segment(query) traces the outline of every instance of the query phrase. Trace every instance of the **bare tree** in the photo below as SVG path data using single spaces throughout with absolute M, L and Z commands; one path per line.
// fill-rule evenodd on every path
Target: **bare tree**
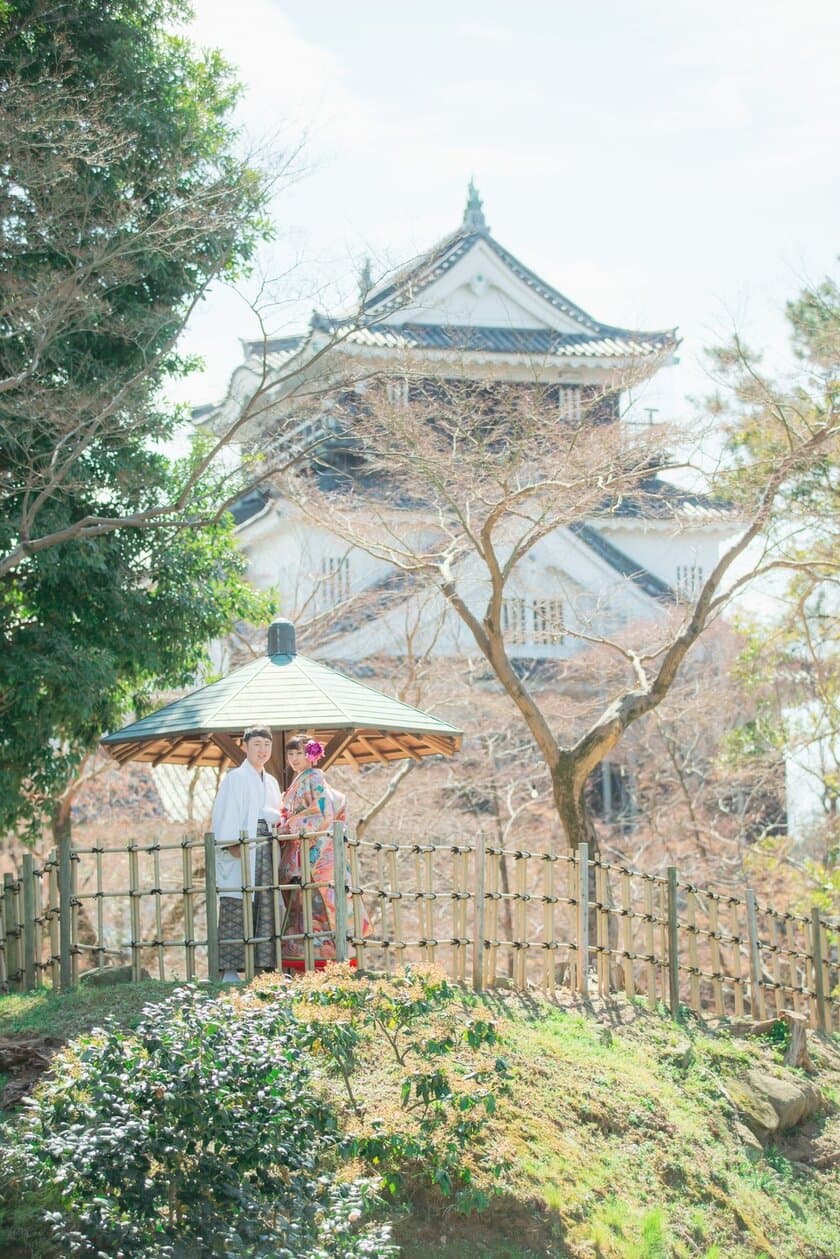
M 194 310 L 213 284 L 239 282 L 259 236 L 266 231 L 264 211 L 270 194 L 295 176 L 299 150 L 235 152 L 232 139 L 210 142 L 188 130 L 167 142 L 134 183 L 138 137 L 113 105 L 120 88 L 104 71 L 93 88 L 80 86 L 75 51 L 61 44 L 61 5 L 45 5 L 31 20 L 57 24 L 54 67 L 47 76 L 20 62 L 18 23 L 9 22 L 0 38 L 2 172 L 0 210 L 0 579 L 17 571 L 28 558 L 72 540 L 97 538 L 125 528 L 184 528 L 218 520 L 237 498 L 308 449 L 297 418 L 280 427 L 279 442 L 235 468 L 219 456 L 245 431 L 262 404 L 306 381 L 339 334 L 310 339 L 288 374 L 271 372 L 264 355 L 262 378 L 254 381 L 248 405 L 209 435 L 203 434 L 162 490 L 144 492 L 143 459 L 148 486 L 156 484 L 154 444 L 167 439 L 184 417 L 164 402 L 159 391 L 166 378 L 183 370 L 178 342 Z M 263 313 L 272 305 L 263 291 L 251 303 Z
M 761 401 L 767 422 L 779 435 L 771 458 L 738 483 L 741 530 L 692 599 L 665 608 L 658 620 L 606 633 L 593 615 L 565 628 L 566 635 L 608 650 L 622 665 L 608 692 L 591 680 L 587 715 L 569 735 L 561 735 L 549 720 L 538 689 L 527 682 L 510 651 L 505 599 L 524 561 L 547 535 L 612 511 L 623 498 L 634 496 L 642 512 L 653 469 L 664 466 L 662 431 L 634 430 L 603 409 L 603 399 L 585 415 L 563 418 L 550 391 L 537 386 L 475 385 L 441 380 L 418 384 L 409 401 L 390 402 L 385 389 L 369 391 L 367 404 L 354 419 L 354 433 L 366 451 L 366 473 L 341 496 L 325 496 L 304 473 L 286 481 L 284 491 L 350 543 L 436 588 L 460 619 L 522 717 L 541 754 L 550 778 L 555 807 L 569 844 L 597 840 L 585 796 L 586 780 L 632 725 L 657 708 L 673 687 L 692 647 L 740 589 L 758 576 L 797 562 L 790 554 L 790 536 L 802 523 L 775 520 L 776 503 L 793 480 L 837 445 L 840 426 L 835 406 L 790 408 L 777 391 L 763 383 Z M 662 490 L 659 482 L 648 506 Z

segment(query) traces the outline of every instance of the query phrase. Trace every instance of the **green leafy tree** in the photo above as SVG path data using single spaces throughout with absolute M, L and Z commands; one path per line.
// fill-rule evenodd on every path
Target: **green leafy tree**
M 139 1259 L 169 1259 L 236 1255 L 259 1259 L 389 1259 L 397 1253 L 388 1226 L 371 1222 L 366 1214 L 373 1195 L 367 1181 L 336 1175 L 339 1139 L 336 1118 L 313 1089 L 304 1031 L 283 1003 L 243 999 L 234 1003 L 184 988 L 160 1005 L 147 1007 L 137 1031 L 129 1034 L 112 1025 L 66 1047 L 59 1068 L 43 1081 L 12 1151 L 13 1170 L 19 1170 L 22 1189 L 51 1193 L 56 1205 L 48 1218 L 62 1255 L 117 1255 Z
M 240 275 L 267 228 L 264 212 L 270 180 L 239 154 L 230 115 L 239 87 L 218 53 L 199 53 L 172 30 L 190 11 L 182 0 L 14 0 L 0 6 L 0 274 L 0 827 L 37 822 L 71 779 L 86 749 L 128 710 L 143 709 L 155 690 L 190 683 L 204 658 L 204 645 L 239 617 L 263 617 L 266 605 L 249 593 L 224 509 L 230 492 L 214 472 L 217 445 L 197 444 L 186 459 L 172 460 L 161 452 L 185 420 L 163 397 L 165 382 L 188 367 L 176 350 L 185 319 L 212 281 Z
M 776 565 L 784 573 L 774 592 L 774 612 L 748 625 L 749 641 L 740 658 L 737 677 L 755 707 L 755 718 L 732 737 L 728 746 L 731 759 L 738 765 L 759 759 L 772 750 L 794 757 L 814 811 L 808 839 L 810 852 L 800 860 L 809 903 L 817 896 L 828 910 L 840 906 L 840 522 L 840 439 L 837 434 L 840 370 L 840 286 L 829 278 L 803 291 L 787 308 L 799 370 L 782 386 L 765 376 L 760 362 L 737 342 L 718 355 L 718 364 L 741 406 L 729 436 L 738 466 L 731 479 L 734 493 L 746 495 L 795 442 L 823 429 L 834 433 L 817 458 L 801 462 L 781 489 L 766 535 L 766 566 Z
M 146 527 L 200 518 L 219 503 L 202 501 L 201 492 L 218 445 L 203 450 L 164 486 L 155 482 L 157 467 L 150 443 L 169 439 L 185 416 L 160 402 L 160 384 L 188 366 L 176 353 L 176 341 L 194 305 L 214 280 L 240 275 L 260 238 L 269 233 L 264 211 L 271 179 L 239 154 L 230 115 L 239 91 L 231 72 L 217 53 L 198 53 L 169 27 L 190 14 L 184 0 L 17 0 L 0 8 L 0 135 L 4 155 L 0 215 L 0 269 L 4 275 L 0 303 L 0 576 L 15 572 L 28 559 L 69 539 L 100 536 L 128 523 Z
M 104 731 L 119 726 L 126 714 L 147 711 L 159 691 L 190 685 L 206 660 L 206 645 L 240 619 L 262 622 L 272 612 L 271 598 L 254 592 L 244 579 L 244 560 L 233 542 L 231 518 L 213 527 L 176 533 L 123 530 L 93 541 L 73 542 L 52 549 L 22 570 L 2 601 L 5 643 L 0 659 L 0 828 L 22 824 L 37 828 L 45 817 L 52 817 L 57 841 L 69 824 L 69 810 L 58 807 L 78 767 Z

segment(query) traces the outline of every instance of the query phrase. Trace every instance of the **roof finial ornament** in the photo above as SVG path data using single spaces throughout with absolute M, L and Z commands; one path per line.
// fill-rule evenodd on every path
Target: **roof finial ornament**
M 366 256 L 360 271 L 359 276 L 358 285 L 360 304 L 364 304 L 373 286 L 371 261 L 369 256 Z
M 468 188 L 468 196 L 462 223 L 463 228 L 468 231 L 489 232 L 489 228 L 486 222 L 483 210 L 483 204 L 476 187 L 472 176 Z

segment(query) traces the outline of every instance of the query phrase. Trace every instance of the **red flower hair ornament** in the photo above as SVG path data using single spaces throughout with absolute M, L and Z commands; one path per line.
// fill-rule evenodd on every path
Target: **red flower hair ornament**
M 313 767 L 323 757 L 325 749 L 323 745 L 318 740 L 311 740 L 306 743 L 304 750 L 307 759 Z

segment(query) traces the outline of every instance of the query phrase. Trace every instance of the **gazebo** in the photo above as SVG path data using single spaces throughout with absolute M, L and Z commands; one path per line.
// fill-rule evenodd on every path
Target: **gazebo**
M 460 748 L 462 733 L 444 721 L 384 694 L 320 662 L 297 654 L 294 625 L 280 618 L 269 626 L 267 654 L 104 738 L 102 744 L 120 764 L 135 760 L 156 766 L 164 763 L 189 767 L 222 767 L 241 764 L 245 755 L 238 739 L 246 725 L 260 724 L 272 729 L 274 747 L 269 768 L 282 784 L 284 780 L 286 736 L 303 729 L 325 744 L 324 769 L 334 764 L 360 766 L 455 753 Z

